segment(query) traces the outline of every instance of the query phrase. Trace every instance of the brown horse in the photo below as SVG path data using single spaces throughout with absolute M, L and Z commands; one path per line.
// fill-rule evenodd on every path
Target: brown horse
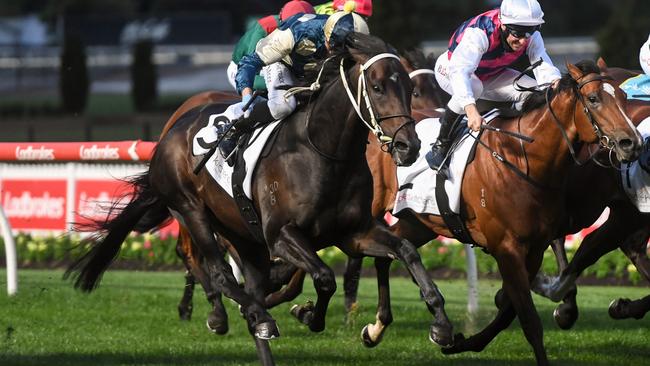
M 333 242 L 349 255 L 399 258 L 403 261 L 419 285 L 424 301 L 435 319 L 430 329 L 430 339 L 442 345 L 450 345 L 452 327 L 444 310 L 444 299 L 425 270 L 415 247 L 406 240 L 398 238 L 372 218 L 370 211 L 372 180 L 365 156 L 368 133 L 363 121 L 391 144 L 386 149 L 397 164 L 412 164 L 420 148 L 410 114 L 410 82 L 404 69 L 385 43 L 374 37 L 353 33 L 346 41 L 346 52 L 321 64 L 325 81 L 313 102 L 308 102 L 283 122 L 256 167 L 252 188 L 254 208 L 261 220 L 249 225 L 260 225 L 264 242 L 260 241 L 245 222 L 232 198 L 204 171 L 195 176 L 192 171 L 199 158 L 191 156 L 192 137 L 215 110 L 196 108 L 184 115 L 158 144 L 148 171 L 134 179 L 135 194 L 131 202 L 94 226 L 99 235 L 90 239 L 92 246 L 89 252 L 71 266 L 67 273 L 76 277 L 75 286 L 87 291 L 93 290 L 119 251 L 121 244 L 131 230 L 148 231 L 169 218 L 170 211 L 184 222 L 205 262 L 211 291 L 219 291 L 239 303 L 264 365 L 274 364 L 267 340 L 279 336 L 275 322 L 266 309 L 265 298 L 269 287 L 270 257 L 277 256 L 310 274 L 318 297 L 314 307 L 300 307 L 301 320 L 313 331 L 324 331 L 327 306 L 336 288 L 333 272 L 318 258 L 316 251 Z M 243 290 L 236 282 L 213 233 L 221 235 L 234 245 L 242 263 L 246 281 Z M 359 98 L 361 105 L 355 104 L 354 93 L 368 97 Z
M 432 114 L 437 109 L 443 107 L 448 97 L 438 85 L 433 74 L 434 59 L 433 55 L 425 56 L 419 49 L 411 49 L 401 53 L 400 61 L 405 68 L 413 85 L 411 104 L 416 120 Z M 191 318 L 193 289 L 195 284 L 192 268 L 200 265 L 200 256 L 192 245 L 188 232 L 181 224 L 177 247 L 177 251 L 187 267 L 186 282 L 183 294 L 178 306 L 179 315 L 182 320 Z M 291 269 L 281 265 L 271 276 L 274 292 L 266 298 L 267 306 L 272 307 L 280 303 L 291 301 L 301 293 L 305 272 L 300 269 L 291 274 Z M 197 106 L 212 103 L 227 103 L 237 97 L 233 94 L 213 92 L 204 92 L 191 97 L 173 114 L 164 127 L 161 137 L 170 129 L 182 114 Z M 395 164 L 389 159 L 377 159 L 382 146 L 376 139 L 370 137 L 366 154 L 373 177 L 383 175 L 385 171 L 395 171 Z M 373 184 L 373 196 L 372 211 L 374 217 L 381 219 L 386 211 L 385 207 L 392 205 L 397 190 L 396 179 L 390 190 L 376 183 Z M 356 268 L 361 266 L 362 258 L 350 257 L 344 285 L 346 308 L 349 309 L 356 298 L 359 272 Z M 228 331 L 227 317 L 219 296 L 208 300 L 213 304 L 213 310 L 208 314 L 207 327 L 217 334 L 223 334 Z M 232 248 L 227 241 L 220 238 L 220 242 L 224 248 Z M 231 253 L 236 259 L 237 255 L 230 249 Z M 356 277 L 356 282 L 348 277 Z
M 463 201 L 461 211 L 465 213 L 465 223 L 474 241 L 488 251 L 497 261 L 504 284 L 496 299 L 500 311 L 494 321 L 481 332 L 467 339 L 461 333 L 455 337 L 454 346 L 442 352 L 449 353 L 482 350 L 500 331 L 504 329 L 518 316 L 525 335 L 534 350 L 538 365 L 548 364 L 543 342 L 542 327 L 530 294 L 530 282 L 538 271 L 545 250 L 563 221 L 565 184 L 564 179 L 572 167 L 571 146 L 576 142 L 591 143 L 608 139 L 613 143 L 611 147 L 620 159 L 629 160 L 638 157 L 642 140 L 620 108 L 626 104 L 623 92 L 607 82 L 594 63 L 582 62 L 576 66 L 567 64 L 569 73 L 565 74 L 556 88 L 534 93 L 527 101 L 522 115 L 517 118 L 499 118 L 492 123 L 497 127 L 535 137 L 535 142 L 520 146 L 520 141 L 496 132 L 484 132 L 480 138 L 482 145 L 489 148 L 478 147 L 474 159 L 467 167 L 462 186 Z M 404 210 L 398 214 L 400 220 L 390 230 L 419 246 L 440 235 L 453 237 L 440 216 Z M 390 308 L 387 300 L 378 310 L 377 323 L 371 326 L 371 335 L 380 338 L 384 327 L 381 312 Z M 388 263 L 378 264 L 380 287 L 388 292 Z M 517 168 L 509 167 L 494 156 L 509 162 Z M 392 182 L 395 177 L 389 176 L 386 181 Z
M 647 243 L 650 236 L 650 215 L 640 212 L 629 200 L 621 184 L 621 175 L 618 170 L 604 169 L 594 161 L 572 170 L 569 176 L 569 189 L 566 203 L 568 215 L 566 226 L 560 234 L 562 239 L 553 240 L 552 247 L 557 259 L 560 272 L 560 278 L 551 278 L 539 275 L 532 290 L 555 301 L 564 300 L 562 304 L 554 311 L 555 320 L 562 329 L 570 329 L 578 318 L 575 281 L 586 268 L 593 264 L 605 254 L 618 248 L 622 250 L 646 279 L 650 282 L 650 261 L 647 255 Z M 592 224 L 606 207 L 610 208 L 609 216 L 605 223 L 584 238 L 577 252 L 569 264 L 564 247 L 564 235 L 575 232 Z M 614 319 L 633 317 L 639 319 L 650 309 L 650 296 L 639 300 L 619 299 L 612 302 L 609 312 Z M 635 125 L 650 117 L 650 102 L 628 99 L 626 111 Z M 631 77 L 638 76 L 638 72 L 617 68 L 608 68 L 601 58 L 597 64 L 614 78 L 614 83 L 619 84 Z M 608 156 L 600 156 L 600 160 L 608 162 Z M 584 151 L 596 149 L 590 146 Z

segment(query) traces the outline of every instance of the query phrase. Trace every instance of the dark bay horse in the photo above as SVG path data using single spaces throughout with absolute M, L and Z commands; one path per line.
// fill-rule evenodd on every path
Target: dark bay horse
M 413 85 L 411 107 L 417 120 L 423 118 L 424 114 L 430 115 L 438 108 L 443 107 L 448 98 L 436 82 L 433 69 L 435 59 L 432 55 L 426 56 L 419 48 L 402 51 L 399 59 L 406 70 Z M 185 289 L 178 307 L 180 319 L 190 319 L 192 310 L 192 299 L 195 282 L 192 268 L 200 265 L 199 253 L 193 247 L 187 230 L 181 224 L 177 249 L 187 268 Z M 284 265 L 271 274 L 274 292 L 267 297 L 267 303 L 269 307 L 292 300 L 302 292 L 302 284 L 305 274 L 301 269 L 291 275 L 291 268 Z M 215 92 L 204 92 L 191 97 L 177 110 L 164 126 L 161 139 L 182 114 L 197 106 L 210 103 L 221 103 L 233 100 L 238 97 L 234 94 Z M 378 152 L 383 146 L 371 135 L 366 153 L 372 175 L 383 174 L 384 170 L 395 170 L 395 163 L 390 159 L 378 159 Z M 375 218 L 382 219 L 386 205 L 392 205 L 397 187 L 396 179 L 392 190 L 377 184 L 373 184 L 373 196 L 372 211 Z M 358 279 L 362 258 L 349 257 L 347 276 L 355 276 L 357 280 L 352 281 L 346 277 L 344 284 L 346 308 L 350 309 L 357 296 Z M 223 334 L 228 331 L 227 318 L 220 297 L 209 299 L 214 309 L 209 313 L 207 324 L 209 329 L 218 334 Z M 226 240 L 220 239 L 224 247 L 230 247 Z M 377 210 L 381 207 L 385 207 L 380 215 Z
M 584 270 L 610 251 L 620 248 L 636 267 L 646 280 L 650 281 L 650 261 L 647 255 L 647 244 L 650 237 L 650 214 L 640 212 L 629 200 L 621 184 L 621 173 L 614 169 L 604 169 L 593 161 L 588 164 L 573 169 L 568 179 L 569 189 L 566 202 L 568 217 L 567 225 L 560 234 L 561 239 L 553 240 L 552 247 L 558 262 L 561 275 L 557 278 L 550 278 L 540 275 L 535 282 L 534 291 L 555 301 L 565 301 L 554 312 L 554 318 L 562 329 L 570 329 L 578 318 L 575 281 Z M 639 300 L 617 299 L 610 304 L 609 314 L 616 319 L 632 317 L 640 320 L 650 309 L 650 296 Z M 609 217 L 600 227 L 585 237 L 569 264 L 564 247 L 564 235 L 576 232 L 592 224 L 606 207 L 610 207 Z M 626 111 L 635 126 L 650 116 L 650 102 L 628 99 Z M 615 79 L 613 83 L 619 84 L 640 73 L 624 69 L 607 67 L 603 60 L 599 58 L 598 65 Z M 608 157 L 604 156 L 598 160 L 608 162 Z M 590 150 L 596 150 L 589 145 Z
M 252 191 L 255 210 L 259 213 L 265 244 L 257 241 L 244 222 L 232 198 L 203 170 L 198 176 L 192 172 L 198 159 L 191 155 L 192 136 L 206 123 L 201 108 L 193 109 L 179 120 L 160 141 L 152 158 L 148 172 L 134 179 L 135 195 L 129 204 L 116 210 L 103 222 L 97 223 L 90 251 L 72 265 L 66 274 L 75 276 L 75 286 L 88 292 L 96 288 L 101 277 L 119 251 L 121 244 L 130 231 L 149 231 L 168 218 L 171 211 L 188 229 L 206 264 L 206 275 L 215 291 L 219 291 L 240 304 L 263 365 L 274 363 L 266 340 L 279 336 L 275 322 L 266 309 L 265 298 L 267 292 L 271 256 L 280 257 L 311 275 L 318 297 L 315 307 L 302 309 L 302 319 L 312 331 L 323 331 L 328 303 L 336 288 L 333 272 L 318 258 L 316 251 L 333 242 L 348 255 L 398 258 L 403 261 L 420 287 L 425 303 L 435 318 L 430 330 L 430 339 L 442 345 L 451 345 L 452 327 L 444 311 L 444 299 L 425 270 L 415 247 L 406 240 L 398 238 L 371 217 L 372 181 L 365 155 L 368 132 L 365 121 L 383 141 L 390 141 L 387 151 L 397 164 L 412 164 L 420 148 L 410 114 L 411 84 L 404 69 L 384 42 L 370 36 L 352 34 L 347 40 L 346 52 L 324 63 L 324 81 L 313 102 L 307 103 L 282 123 L 271 146 L 263 156 L 255 170 Z M 213 233 L 224 237 L 234 246 L 241 261 L 246 282 L 243 289 L 237 284 Z
M 466 224 L 473 239 L 496 259 L 504 284 L 495 299 L 499 308 L 498 316 L 483 331 L 469 338 L 459 334 L 455 336 L 454 346 L 442 351 L 448 353 L 482 350 L 500 331 L 504 329 L 518 316 L 525 335 L 534 350 L 538 365 L 549 364 L 543 342 L 543 330 L 530 294 L 530 283 L 539 269 L 544 251 L 562 223 L 564 214 L 565 178 L 572 166 L 570 147 L 579 142 L 588 143 L 607 140 L 613 142 L 610 146 L 620 159 L 629 160 L 637 157 L 641 148 L 640 136 L 621 109 L 625 106 L 625 99 L 620 89 L 609 83 L 593 63 L 583 62 L 576 65 L 567 65 L 568 71 L 555 89 L 533 93 L 524 107 L 523 114 L 516 118 L 499 118 L 493 122 L 496 127 L 534 137 L 535 142 L 524 145 L 509 136 L 488 131 L 482 134 L 480 140 L 493 151 L 478 146 L 474 160 L 467 167 L 462 186 L 463 201 L 461 211 L 466 213 Z M 420 247 L 438 235 L 454 237 L 439 216 L 404 210 L 398 214 L 399 220 L 390 230 Z M 377 263 L 379 288 L 387 293 L 389 263 Z M 390 316 L 390 304 L 387 300 L 378 307 L 377 322 L 370 330 L 383 329 L 382 318 Z M 521 175 L 495 158 L 494 153 L 517 167 Z

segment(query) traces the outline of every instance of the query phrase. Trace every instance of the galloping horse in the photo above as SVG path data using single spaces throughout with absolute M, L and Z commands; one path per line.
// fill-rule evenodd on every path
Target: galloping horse
M 435 80 L 431 54 L 428 58 L 418 48 L 401 52 L 400 61 L 406 70 L 413 85 L 411 107 L 417 117 L 422 119 L 423 113 L 429 115 L 446 103 L 446 96 Z M 190 319 L 192 310 L 192 300 L 195 281 L 193 268 L 200 266 L 200 256 L 193 247 L 188 231 L 181 224 L 177 246 L 177 251 L 187 267 L 185 288 L 178 306 L 180 319 Z M 279 303 L 291 301 L 301 293 L 305 273 L 301 269 L 292 274 L 291 268 L 274 261 L 276 271 L 272 271 L 271 276 L 273 293 L 267 297 L 267 306 L 271 307 Z M 214 92 L 204 92 L 191 97 L 181 105 L 164 126 L 161 139 L 182 114 L 197 106 L 210 103 L 221 103 L 238 98 L 233 94 Z M 346 307 L 348 310 L 356 299 L 359 274 L 362 258 L 349 257 L 344 286 Z M 227 317 L 220 296 L 209 299 L 214 309 L 209 313 L 207 323 L 208 328 L 219 335 L 228 331 Z M 378 152 L 383 146 L 375 139 L 370 137 L 366 155 L 369 160 L 369 165 L 373 176 L 381 174 L 383 170 L 395 170 L 395 164 L 389 159 L 378 159 Z M 392 190 L 377 184 L 373 183 L 373 194 L 372 213 L 376 218 L 381 219 L 386 211 L 385 207 L 381 213 L 377 213 L 378 208 L 392 205 L 397 188 L 396 180 Z M 220 242 L 225 247 L 231 247 L 223 238 Z M 349 276 L 356 276 L 356 281 L 350 280 Z
M 568 74 L 564 75 L 557 87 L 533 93 L 524 105 L 522 115 L 515 118 L 498 118 L 492 122 L 495 127 L 535 137 L 534 142 L 526 145 L 506 135 L 490 131 L 482 133 L 473 161 L 467 166 L 461 188 L 463 200 L 461 207 L 470 236 L 496 259 L 503 281 L 502 288 L 495 298 L 499 311 L 495 319 L 481 332 L 467 339 L 461 334 L 456 335 L 452 348 L 443 349 L 443 353 L 456 353 L 466 351 L 480 351 L 518 316 L 525 335 L 532 347 L 539 365 L 548 364 L 542 333 L 542 326 L 530 294 L 530 282 L 538 271 L 545 250 L 563 222 L 565 189 L 565 178 L 572 167 L 572 146 L 576 143 L 609 142 L 608 146 L 623 160 L 634 160 L 641 151 L 641 138 L 622 111 L 625 103 L 622 91 L 608 82 L 593 63 L 583 62 L 576 65 L 568 65 Z M 420 214 L 407 209 L 398 214 L 399 220 L 390 230 L 420 247 L 438 235 L 453 236 L 439 215 Z M 384 326 L 382 319 L 392 319 L 387 295 L 385 300 L 378 308 L 377 323 L 371 326 L 372 339 L 380 339 Z M 388 260 L 376 260 L 380 292 L 388 292 Z M 386 177 L 388 184 L 394 180 L 393 175 Z
M 559 233 L 562 239 L 553 240 L 552 247 L 557 259 L 561 277 L 554 278 L 539 275 L 532 290 L 555 301 L 564 300 L 562 304 L 554 311 L 554 317 L 558 325 L 563 329 L 571 329 L 578 317 L 575 281 L 586 268 L 593 264 L 605 254 L 618 248 L 623 251 L 646 279 L 650 282 L 650 261 L 647 255 L 647 243 L 650 236 L 650 215 L 639 211 L 630 201 L 621 184 L 621 173 L 614 169 L 604 169 L 594 161 L 572 170 L 568 180 L 569 188 L 566 205 L 569 219 L 563 231 Z M 639 319 L 650 309 L 650 296 L 639 300 L 618 299 L 612 302 L 609 311 L 611 317 L 618 319 L 633 317 Z M 564 244 L 564 235 L 573 233 L 592 224 L 606 207 L 610 208 L 609 217 L 600 227 L 585 237 L 570 263 L 567 260 Z M 629 99 L 625 110 L 635 125 L 650 117 L 650 102 Z M 608 68 L 603 60 L 599 59 L 598 66 L 614 78 L 613 83 L 618 84 L 639 74 L 628 70 L 617 68 Z M 605 156 L 599 160 L 607 161 L 609 157 Z M 583 150 L 590 150 L 588 145 Z
M 261 219 L 259 223 L 265 243 L 258 241 L 249 229 L 232 198 L 204 171 L 195 176 L 192 169 L 199 159 L 191 155 L 192 137 L 207 121 L 201 108 L 192 109 L 171 128 L 158 144 L 147 172 L 133 180 L 135 194 L 130 203 L 108 216 L 106 221 L 96 223 L 97 236 L 91 238 L 92 248 L 66 271 L 76 277 L 75 286 L 87 292 L 96 288 L 102 274 L 115 258 L 123 241 L 131 230 L 147 232 L 169 217 L 170 211 L 183 222 L 205 261 L 206 275 L 211 285 L 210 291 L 219 291 L 239 303 L 264 365 L 274 364 L 267 340 L 280 335 L 275 322 L 266 309 L 265 298 L 269 286 L 270 256 L 278 256 L 310 274 L 313 279 L 318 298 L 314 308 L 301 308 L 302 321 L 313 331 L 323 331 L 328 303 L 336 288 L 334 273 L 318 258 L 316 251 L 333 242 L 349 255 L 399 258 L 403 261 L 420 287 L 425 303 L 435 318 L 430 330 L 429 338 L 442 345 L 451 345 L 452 327 L 444 311 L 444 299 L 426 271 L 414 246 L 406 240 L 398 238 L 372 218 L 370 211 L 372 181 L 365 155 L 368 132 L 365 123 L 384 141 L 391 141 L 386 149 L 397 165 L 410 164 L 416 159 L 420 145 L 410 114 L 410 82 L 404 69 L 382 40 L 354 33 L 348 36 L 345 52 L 321 64 L 323 79 L 317 96 L 281 123 L 272 143 L 262 155 L 253 175 L 252 192 L 254 207 Z M 246 280 L 244 290 L 238 286 L 213 233 L 224 236 L 237 250 Z

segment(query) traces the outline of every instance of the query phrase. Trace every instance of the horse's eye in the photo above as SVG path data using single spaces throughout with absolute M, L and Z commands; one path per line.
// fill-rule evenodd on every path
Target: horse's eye
M 589 103 L 594 104 L 598 103 L 598 97 L 594 95 L 590 95 L 589 97 L 588 95 L 588 99 Z
M 372 89 L 376 92 L 380 93 L 382 92 L 382 88 L 378 85 L 376 85 L 376 84 L 372 86 Z
M 413 91 L 413 97 L 420 97 L 420 93 L 416 91 Z

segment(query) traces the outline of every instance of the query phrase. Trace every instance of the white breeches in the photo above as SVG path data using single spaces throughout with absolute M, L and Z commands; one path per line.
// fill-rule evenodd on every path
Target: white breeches
M 493 101 L 509 101 L 514 103 L 516 108 L 520 109 L 523 102 L 530 93 L 519 91 L 514 88 L 513 81 L 521 73 L 513 69 L 507 68 L 495 76 L 486 80 L 482 81 L 473 73 L 470 80 L 473 95 L 475 99 L 483 99 Z M 435 75 L 440 87 L 452 96 L 448 104 L 449 108 L 454 112 L 458 114 L 465 114 L 464 107 L 453 94 L 448 71 L 449 60 L 447 56 L 447 52 L 444 53 L 438 57 L 435 68 Z M 527 87 L 533 87 L 537 85 L 536 80 L 530 77 L 525 75 L 518 82 L 519 85 Z

